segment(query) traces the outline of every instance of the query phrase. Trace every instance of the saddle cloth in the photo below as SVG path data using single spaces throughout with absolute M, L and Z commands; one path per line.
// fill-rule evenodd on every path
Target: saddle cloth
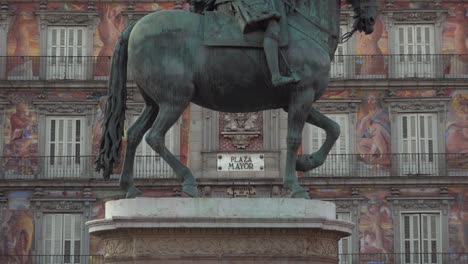
M 205 45 L 210 46 L 252 47 L 259 48 L 263 48 L 264 31 L 259 31 L 251 32 L 246 34 L 242 33 L 241 28 L 234 17 L 215 11 L 206 11 L 202 17 L 203 21 L 201 31 L 203 35 L 203 40 Z M 283 19 L 279 22 L 281 30 L 279 42 L 279 46 L 283 47 L 288 45 L 288 29 L 287 24 L 282 21 Z

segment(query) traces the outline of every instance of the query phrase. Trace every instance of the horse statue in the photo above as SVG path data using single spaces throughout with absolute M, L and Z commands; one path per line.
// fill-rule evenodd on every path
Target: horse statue
M 308 192 L 302 188 L 295 171 L 308 171 L 322 165 L 340 133 L 339 125 L 314 108 L 313 104 L 324 92 L 328 85 L 331 62 L 339 41 L 339 28 L 340 0 L 294 0 L 293 10 L 285 14 L 288 44 L 280 47 L 283 71 L 293 69 L 300 78 L 299 82 L 277 87 L 272 84 L 264 52 L 255 45 L 207 45 L 204 32 L 210 26 L 205 23 L 205 15 L 179 10 L 167 10 L 151 13 L 129 26 L 122 32 L 113 53 L 109 83 L 109 97 L 106 109 L 99 154 L 96 160 L 96 170 L 103 170 L 103 178 L 109 178 L 115 164 L 119 163 L 124 127 L 126 100 L 127 67 L 131 70 L 134 80 L 145 102 L 145 107 L 138 119 L 127 131 L 127 144 L 120 182 L 121 188 L 126 191 L 126 198 L 132 198 L 142 194 L 135 186 L 133 179 L 133 168 L 136 149 L 146 132 L 146 142 L 171 166 L 182 185 L 183 192 L 190 197 L 198 196 L 197 182 L 189 169 L 178 160 L 165 146 L 165 135 L 191 102 L 212 110 L 227 112 L 250 112 L 283 108 L 288 114 L 287 149 L 283 186 L 291 198 L 309 198 Z M 378 10 L 377 0 L 347 0 L 355 12 L 353 29 L 351 34 L 358 31 L 368 34 L 372 33 Z M 326 130 L 326 140 L 317 152 L 309 155 L 297 155 L 305 122 Z M 277 0 L 286 6 L 293 5 L 286 0 Z M 227 27 L 234 22 L 227 19 L 222 24 Z

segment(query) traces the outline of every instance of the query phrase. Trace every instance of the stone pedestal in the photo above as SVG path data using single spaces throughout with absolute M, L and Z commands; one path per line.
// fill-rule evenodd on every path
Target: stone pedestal
M 212 264 L 217 263 L 248 264 L 290 264 L 294 263 L 325 264 L 338 262 L 338 240 L 350 234 L 354 224 L 335 221 L 335 204 L 328 202 L 300 199 L 278 198 L 253 198 L 249 199 L 203 198 L 199 199 L 185 198 L 135 198 L 107 202 L 105 208 L 105 219 L 94 220 L 87 223 L 91 234 L 104 239 L 105 255 L 105 263 L 120 264 L 151 264 L 155 263 L 168 264 Z

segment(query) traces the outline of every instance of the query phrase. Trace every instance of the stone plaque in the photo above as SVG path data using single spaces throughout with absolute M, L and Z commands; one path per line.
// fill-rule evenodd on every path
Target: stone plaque
M 239 153 L 221 153 L 223 154 L 218 154 L 217 159 L 217 170 L 220 171 L 264 171 L 264 154 L 255 154 L 247 153 L 249 154 Z

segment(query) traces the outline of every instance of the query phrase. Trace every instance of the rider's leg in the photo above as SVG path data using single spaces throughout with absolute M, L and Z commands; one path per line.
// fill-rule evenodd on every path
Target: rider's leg
M 279 71 L 278 54 L 278 41 L 279 37 L 280 27 L 278 23 L 275 19 L 270 19 L 267 26 L 263 43 L 266 58 L 267 62 L 272 78 L 272 82 L 274 86 L 282 85 L 296 82 L 297 80 L 291 77 L 282 76 Z

